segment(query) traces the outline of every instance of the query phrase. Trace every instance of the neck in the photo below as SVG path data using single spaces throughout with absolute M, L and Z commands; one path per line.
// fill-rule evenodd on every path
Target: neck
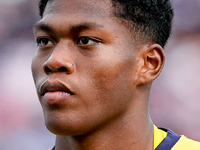
M 98 128 L 98 130 L 92 132 L 86 135 L 76 136 L 57 136 L 56 141 L 56 150 L 103 150 L 101 149 L 109 150 L 111 149 L 116 150 L 120 149 L 131 150 L 145 149 L 146 150 L 153 150 L 153 124 L 148 114 L 148 108 L 146 108 L 146 110 L 142 112 L 141 111 L 141 106 L 137 106 L 142 102 L 138 102 L 135 107 L 130 110 L 132 112 L 128 112 L 105 126 Z

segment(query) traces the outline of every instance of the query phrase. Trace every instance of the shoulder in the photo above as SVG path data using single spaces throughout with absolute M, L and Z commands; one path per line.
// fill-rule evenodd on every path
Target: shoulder
M 182 136 L 181 137 L 177 143 L 176 143 L 172 149 L 173 150 L 181 150 L 179 149 L 184 150 L 200 150 L 200 142 L 195 141 L 187 138 L 188 137 Z

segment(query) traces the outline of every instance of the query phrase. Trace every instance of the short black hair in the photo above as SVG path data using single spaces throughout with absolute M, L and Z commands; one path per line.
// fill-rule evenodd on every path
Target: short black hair
M 39 14 L 42 18 L 43 16 L 43 14 L 46 6 L 49 0 L 40 0 L 39 3 Z
M 143 40 L 143 42 L 150 41 L 154 43 L 156 43 L 162 46 L 163 47 L 165 46 L 170 35 L 171 34 L 172 22 L 174 14 L 172 5 L 170 1 L 171 0 L 111 0 L 115 9 L 115 15 L 123 20 L 128 23 L 136 34 L 139 33 L 140 37 L 140 41 Z M 39 5 L 39 13 L 42 18 L 46 6 L 49 0 L 40 0 Z

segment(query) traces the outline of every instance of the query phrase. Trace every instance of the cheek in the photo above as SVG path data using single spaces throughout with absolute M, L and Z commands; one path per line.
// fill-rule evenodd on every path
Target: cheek
M 136 71 L 135 62 L 129 59 L 118 58 L 114 59 L 109 59 L 109 61 L 108 62 L 104 61 L 102 62 L 104 63 L 99 66 L 101 67 L 94 70 L 99 70 L 95 72 L 93 77 L 95 82 L 97 86 L 101 89 L 109 90 L 118 93 L 118 92 L 126 90 L 127 88 L 131 88 L 133 82 L 134 85 L 134 76 Z
M 127 105 L 126 100 L 127 102 L 129 101 L 133 98 L 133 94 L 132 90 L 134 86 L 133 76 L 135 71 L 134 62 L 131 60 L 125 59 L 116 58 L 118 59 L 109 59 L 109 61 L 103 60 L 105 61 L 99 62 L 95 62 L 91 67 L 86 70 L 85 75 L 83 73 L 83 76 L 87 76 L 87 81 L 85 77 L 82 81 L 83 81 L 84 88 L 82 89 L 88 89 L 87 95 L 88 99 L 89 101 L 89 99 L 93 100 L 92 103 L 95 107 L 93 105 L 94 110 L 95 110 L 97 106 L 99 110 L 105 110 L 103 111 L 111 110 L 115 109 L 115 110 L 119 109 L 125 105 Z
M 120 115 L 124 113 L 130 105 L 132 101 L 134 94 L 132 91 L 131 74 L 132 74 L 131 67 L 130 66 L 126 67 L 124 67 L 125 63 L 120 63 L 119 65 L 113 66 L 105 65 L 107 66 L 101 65 L 101 67 L 97 67 L 97 64 L 90 68 L 92 70 L 97 70 L 99 71 L 94 71 L 89 74 L 89 77 L 87 81 L 83 79 L 82 81 L 84 92 L 82 93 L 88 93 L 86 94 L 81 96 L 83 101 L 84 101 L 85 105 L 84 104 L 86 111 L 85 118 L 88 118 L 87 122 L 90 122 L 90 124 L 96 123 L 98 125 L 103 124 L 110 121 Z

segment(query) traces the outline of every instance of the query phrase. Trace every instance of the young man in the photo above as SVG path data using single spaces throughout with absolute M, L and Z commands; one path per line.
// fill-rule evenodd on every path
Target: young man
M 36 23 L 34 30 L 38 49 L 32 63 L 32 71 L 39 99 L 43 109 L 46 127 L 53 133 L 57 135 L 54 149 L 59 150 L 168 150 L 195 150 L 200 149 L 200 144 L 185 137 L 177 135 L 170 130 L 160 129 L 154 126 L 149 114 L 148 105 L 149 94 L 152 81 L 157 78 L 163 68 L 165 57 L 163 50 L 171 31 L 171 24 L 173 16 L 173 11 L 169 0 L 72 0 L 41 0 L 40 5 L 40 10 L 41 20 Z

